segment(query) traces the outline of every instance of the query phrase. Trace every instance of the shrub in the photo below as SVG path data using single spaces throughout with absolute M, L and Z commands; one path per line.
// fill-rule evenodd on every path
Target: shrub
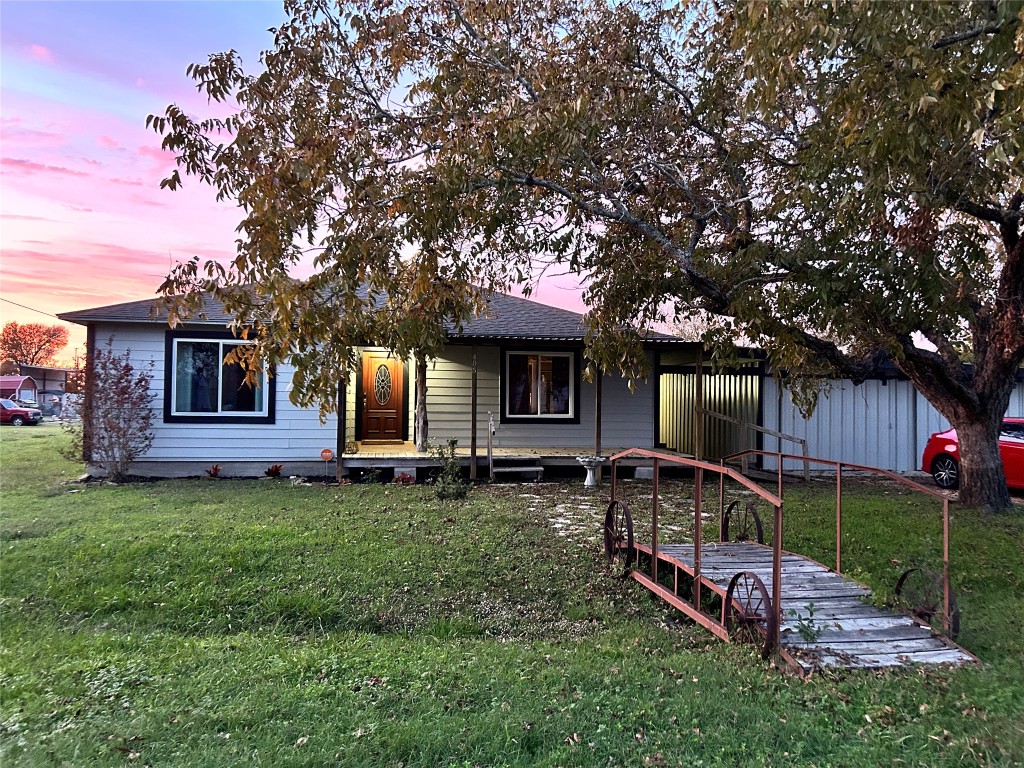
M 64 454 L 74 461 L 84 461 L 100 466 L 115 483 L 127 479 L 130 465 L 152 446 L 153 403 L 155 396 L 151 389 L 153 362 L 143 370 L 137 370 L 131 361 L 130 348 L 117 355 L 113 350 L 113 340 L 111 336 L 104 347 L 97 347 L 84 373 L 86 384 L 86 396 L 75 408 L 79 420 L 64 424 L 64 430 L 72 436 L 72 443 Z
M 265 471 L 265 476 L 275 478 L 281 476 L 283 469 L 283 464 L 275 464 L 268 467 Z
M 464 499 L 468 493 L 469 486 L 462 478 L 461 464 L 456 454 L 457 438 L 449 438 L 445 446 L 438 446 L 432 449 L 432 454 L 440 463 L 440 469 L 435 479 L 435 493 L 439 500 Z

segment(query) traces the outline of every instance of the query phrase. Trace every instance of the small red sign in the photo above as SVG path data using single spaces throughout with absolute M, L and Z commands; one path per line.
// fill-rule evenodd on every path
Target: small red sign
M 326 462 L 331 461 L 334 457 L 334 453 L 331 449 L 326 448 L 321 451 L 320 455 L 322 460 Z

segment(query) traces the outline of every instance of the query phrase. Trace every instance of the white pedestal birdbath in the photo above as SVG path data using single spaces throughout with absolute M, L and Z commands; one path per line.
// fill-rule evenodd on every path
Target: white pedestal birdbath
M 584 486 L 588 488 L 597 487 L 600 483 L 600 468 L 604 462 L 604 458 L 599 456 L 577 456 L 576 459 L 587 471 L 587 475 Z

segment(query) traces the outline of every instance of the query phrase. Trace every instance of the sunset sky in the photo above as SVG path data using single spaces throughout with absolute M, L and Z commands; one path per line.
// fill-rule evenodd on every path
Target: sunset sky
M 175 102 L 194 114 L 207 114 L 207 104 L 184 74 L 188 63 L 205 61 L 207 54 L 235 48 L 249 69 L 258 65 L 259 53 L 273 41 L 267 30 L 284 20 L 281 2 L 62 2 L 2 0 L 0 8 L 0 321 L 56 323 L 55 313 L 151 297 L 173 263 L 193 257 L 227 259 L 234 253 L 234 230 L 241 216 L 231 203 L 217 203 L 211 190 L 186 177 L 184 188 L 174 192 L 159 189 L 159 183 L 174 165 L 173 156 L 161 151 L 159 135 L 145 129 L 145 118 Z M 581 308 L 575 291 L 566 289 L 566 279 L 541 289 L 539 299 L 571 309 Z M 84 329 L 71 325 L 73 347 L 84 345 Z

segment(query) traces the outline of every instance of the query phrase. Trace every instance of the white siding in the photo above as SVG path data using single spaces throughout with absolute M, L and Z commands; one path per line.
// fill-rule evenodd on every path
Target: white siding
M 814 457 L 878 467 L 900 472 L 920 469 L 921 453 L 930 434 L 948 428 L 948 421 L 907 381 L 869 381 L 857 386 L 848 381 L 831 381 L 831 391 L 823 392 L 811 417 L 805 420 L 792 401 L 790 394 L 776 379 L 768 377 L 764 387 L 764 427 L 807 439 L 809 454 Z M 1024 383 L 1018 383 L 1011 397 L 1007 415 L 1024 415 Z M 789 453 L 800 453 L 799 445 L 783 440 L 781 451 Z M 765 450 L 778 450 L 778 439 L 766 436 L 764 440 Z M 798 468 L 798 463 L 786 463 L 787 468 Z

